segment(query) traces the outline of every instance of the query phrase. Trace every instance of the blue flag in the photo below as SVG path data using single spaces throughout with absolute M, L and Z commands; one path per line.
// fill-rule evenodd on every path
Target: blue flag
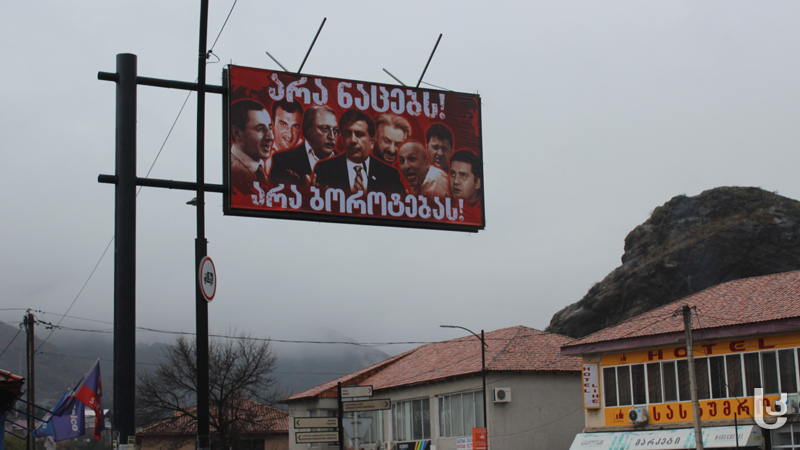
M 73 438 L 85 435 L 85 405 L 76 398 L 76 391 L 80 390 L 85 382 L 85 375 L 77 384 L 75 389 L 68 389 L 54 407 L 52 413 L 48 413 L 37 426 L 34 431 L 34 437 L 40 437 L 53 436 L 55 441 L 59 441 Z

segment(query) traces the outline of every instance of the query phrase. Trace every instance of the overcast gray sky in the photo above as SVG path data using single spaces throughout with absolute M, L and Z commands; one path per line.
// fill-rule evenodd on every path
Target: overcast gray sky
M 208 65 L 208 84 L 220 84 L 223 64 L 279 69 L 265 54 L 267 50 L 291 70 L 297 70 L 323 18 L 328 18 L 303 73 L 394 84 L 382 68 L 415 85 L 440 32 L 444 35 L 424 79 L 431 84 L 482 96 L 486 229 L 476 234 L 222 216 L 222 195 L 207 193 L 207 236 L 219 279 L 217 295 L 209 307 L 211 332 L 223 333 L 233 329 L 278 339 L 308 339 L 321 327 L 348 335 L 361 342 L 432 341 L 458 337 L 464 332 L 437 328 L 441 324 L 457 324 L 478 331 L 520 325 L 544 329 L 555 312 L 577 300 L 620 263 L 625 235 L 671 197 L 726 185 L 755 186 L 800 199 L 800 125 L 800 2 L 683 1 L 659 2 L 621 1 L 474 2 L 468 1 L 310 1 L 274 2 L 239 0 L 213 51 L 222 62 Z M 69 308 L 114 234 L 114 186 L 97 183 L 97 174 L 114 174 L 115 84 L 97 80 L 97 71 L 115 72 L 115 54 L 137 53 L 140 76 L 192 81 L 197 77 L 199 1 L 84 1 L 72 2 L 5 2 L 0 5 L 0 33 L 5 68 L 0 76 L 0 175 L 1 321 L 18 324 L 24 312 L 8 308 L 32 308 L 49 312 L 39 317 L 54 322 Z M 194 262 L 195 214 L 191 192 L 144 188 L 138 198 L 137 326 L 194 332 Z M 140 86 L 138 106 L 138 176 L 146 175 L 188 93 Z M 192 94 L 150 177 L 191 181 L 195 173 L 196 96 Z M 68 314 L 106 322 L 113 317 L 113 246 Z M 221 96 L 207 95 L 206 182 L 222 183 Z M 208 45 L 216 38 L 234 0 L 211 0 Z M 77 328 L 108 329 L 105 324 L 67 318 L 62 324 Z M 171 336 L 141 332 L 139 340 L 171 340 Z

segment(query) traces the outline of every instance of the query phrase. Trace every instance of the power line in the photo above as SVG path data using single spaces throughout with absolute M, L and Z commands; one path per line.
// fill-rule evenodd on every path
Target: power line
M 1 352 L 0 353 L 0 357 L 8 350 L 15 340 L 19 335 L 22 330 L 22 328 L 19 328 L 16 334 L 11 340 L 5 349 Z
M 233 4 L 219 32 L 217 37 L 216 38 L 209 51 L 209 53 L 212 53 L 213 49 L 215 46 L 224 29 L 224 28 L 228 21 L 238 0 L 234 0 Z
M 148 177 L 165 146 L 177 122 L 191 95 L 191 90 L 187 98 L 186 98 L 177 115 L 175 120 L 172 125 L 153 162 L 145 177 L 146 179 Z M 101 263 L 111 244 L 115 240 L 113 235 L 104 251 L 84 284 L 67 310 L 67 314 L 74 305 L 88 284 L 100 263 Z M 221 35 L 228 20 L 238 0 L 235 0 L 228 15 L 219 32 L 209 52 L 210 55 L 213 49 Z M 60 325 L 60 321 L 56 326 L 52 328 L 50 334 L 45 338 L 40 346 L 35 350 L 37 351 L 44 345 L 58 327 Z M 136 196 L 141 192 L 142 186 L 140 186 Z M 61 320 L 66 316 L 66 312 L 65 314 Z

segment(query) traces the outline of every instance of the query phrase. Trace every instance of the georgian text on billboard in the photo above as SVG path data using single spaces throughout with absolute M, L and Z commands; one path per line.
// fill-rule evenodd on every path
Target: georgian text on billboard
M 296 74 L 229 65 L 226 75 L 229 91 L 225 114 L 224 182 L 227 187 L 224 209 L 226 214 L 306 220 L 453 230 L 475 232 L 485 227 L 483 163 L 480 109 L 480 97 L 476 95 Z

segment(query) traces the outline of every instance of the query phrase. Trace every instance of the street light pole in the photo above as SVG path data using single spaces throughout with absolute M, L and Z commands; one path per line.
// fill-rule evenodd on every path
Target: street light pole
M 484 330 L 481 330 L 480 336 L 468 329 L 464 327 L 452 325 L 440 325 L 440 327 L 447 328 L 456 328 L 464 330 L 470 333 L 480 340 L 481 344 L 482 367 L 483 395 L 483 427 L 486 428 L 487 426 L 487 409 L 486 386 L 486 376 L 485 353 L 485 348 L 487 345 L 484 338 Z

